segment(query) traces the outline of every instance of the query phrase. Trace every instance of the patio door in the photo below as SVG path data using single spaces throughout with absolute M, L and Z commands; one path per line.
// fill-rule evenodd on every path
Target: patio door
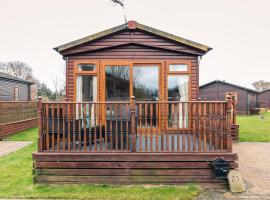
M 135 96 L 136 104 L 136 115 L 139 126 L 140 124 L 141 131 L 145 132 L 148 127 L 149 129 L 151 125 L 153 129 L 158 128 L 160 123 L 159 110 L 160 110 L 158 102 L 160 101 L 161 91 L 161 79 L 161 65 L 157 64 L 122 62 L 107 62 L 102 65 L 104 76 L 103 83 L 104 92 L 103 96 L 104 101 L 113 101 L 117 102 L 126 101 L 130 101 L 131 96 Z M 126 107 L 124 107 L 119 111 L 124 114 L 129 114 L 129 110 L 126 110 Z

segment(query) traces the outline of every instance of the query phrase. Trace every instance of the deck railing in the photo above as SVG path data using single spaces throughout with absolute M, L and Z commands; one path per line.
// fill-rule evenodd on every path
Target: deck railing
M 226 151 L 231 152 L 231 128 L 233 113 L 232 107 L 233 103 L 232 99 L 228 97 L 227 101 L 190 101 L 186 102 L 166 101 L 135 101 L 134 97 L 130 101 L 124 102 L 43 102 L 40 98 L 38 103 L 39 121 L 39 152 L 207 152 Z

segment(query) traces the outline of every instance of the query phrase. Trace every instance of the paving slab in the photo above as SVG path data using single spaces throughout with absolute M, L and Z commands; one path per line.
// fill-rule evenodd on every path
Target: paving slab
M 32 143 L 32 141 L 0 141 L 0 157 L 8 154 L 12 152 L 14 152 Z
M 206 190 L 202 195 L 197 198 L 197 200 L 216 200 L 214 199 L 223 200 L 239 200 L 246 199 L 263 200 L 270 199 L 270 142 L 240 142 L 233 144 L 233 151 L 238 153 L 239 163 L 239 171 L 243 178 L 246 186 L 246 191 L 241 193 L 232 193 L 228 190 Z

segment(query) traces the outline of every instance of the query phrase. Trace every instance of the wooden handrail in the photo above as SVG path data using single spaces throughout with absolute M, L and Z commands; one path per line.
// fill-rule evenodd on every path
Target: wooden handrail
M 227 101 L 189 101 L 185 102 L 173 101 L 150 102 L 144 101 L 136 101 L 134 96 L 127 102 L 52 102 L 54 103 L 43 102 L 40 97 L 38 102 L 39 128 L 39 151 L 48 152 L 118 152 L 198 152 L 231 151 L 231 125 L 232 99 L 228 97 Z

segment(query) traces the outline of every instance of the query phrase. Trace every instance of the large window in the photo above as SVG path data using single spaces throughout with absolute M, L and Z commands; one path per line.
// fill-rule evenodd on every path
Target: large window
M 159 70 L 158 66 L 144 66 L 137 65 L 133 66 L 133 95 L 135 96 L 136 100 L 147 100 L 154 101 L 158 100 L 159 84 Z
M 171 101 L 188 101 L 189 99 L 189 75 L 168 75 L 168 100 Z
M 88 75 L 79 75 L 77 76 L 76 85 L 76 98 L 77 102 L 90 101 L 96 101 L 97 99 L 97 81 L 96 76 Z
M 130 70 L 129 66 L 106 66 L 106 100 L 109 101 L 118 101 L 129 100 L 130 94 Z

